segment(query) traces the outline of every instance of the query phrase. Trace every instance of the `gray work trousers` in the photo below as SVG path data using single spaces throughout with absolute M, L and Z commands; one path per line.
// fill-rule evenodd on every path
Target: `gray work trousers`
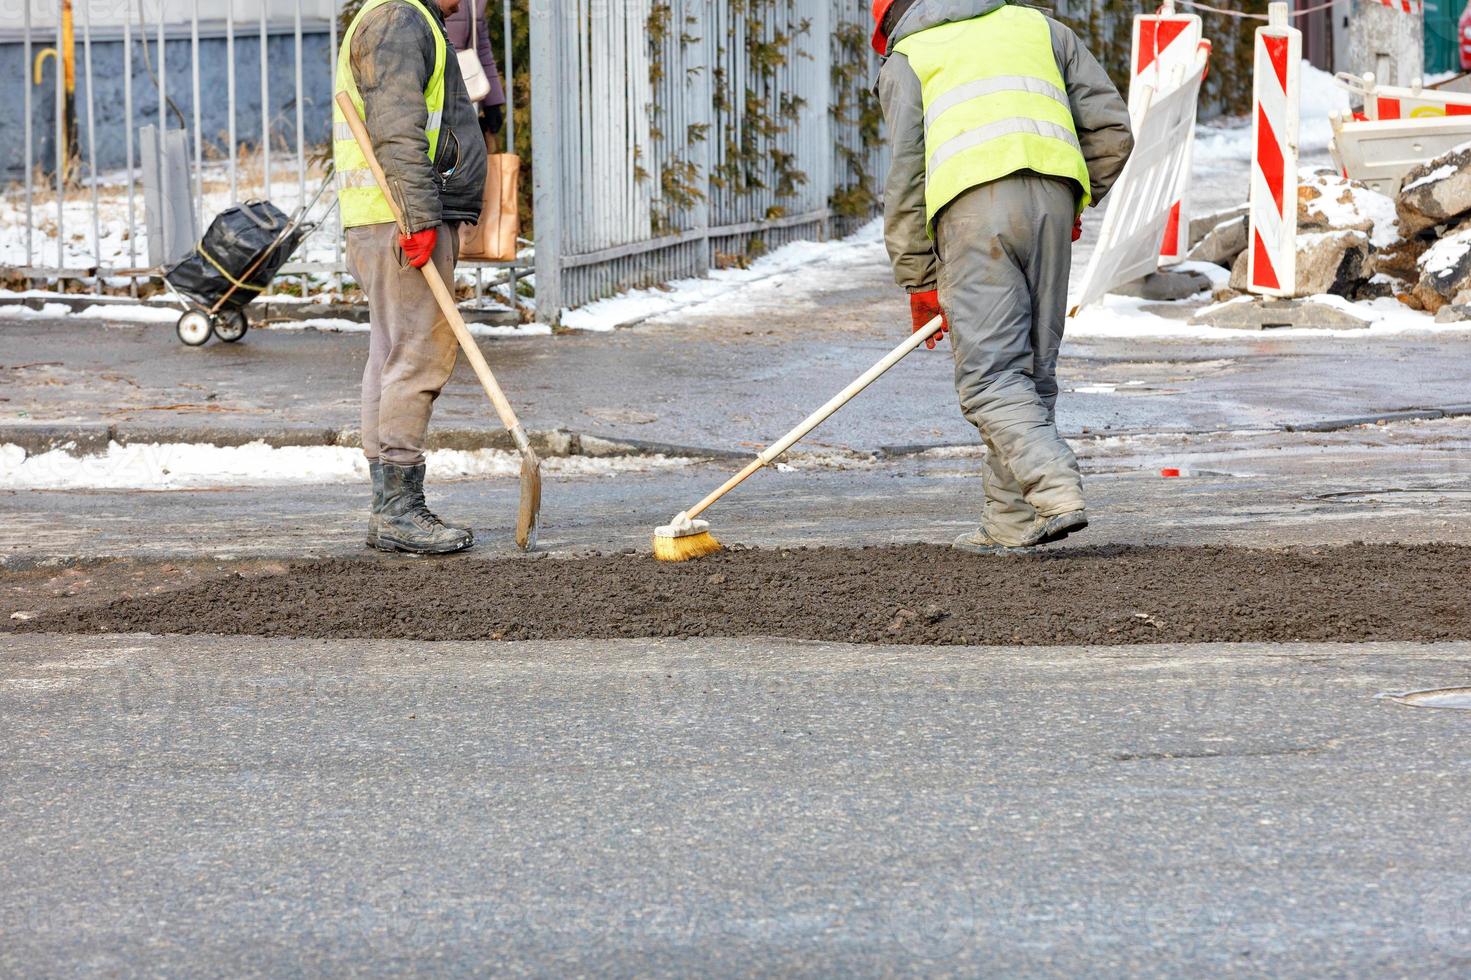
M 436 398 L 452 373 L 458 352 L 457 340 L 441 313 L 420 269 L 409 266 L 397 244 L 398 228 L 390 223 L 353 227 L 346 230 L 346 265 L 367 297 L 371 329 L 368 359 L 362 379 L 361 439 L 366 458 L 403 466 L 423 463 L 429 421 Z M 451 283 L 460 245 L 456 225 L 441 224 L 432 260 L 446 281 Z
M 1077 460 L 1055 427 L 1056 361 L 1064 330 L 1075 204 L 1074 189 L 1060 180 L 1020 173 L 966 190 L 941 212 L 935 230 L 940 261 L 939 298 L 948 320 L 955 362 L 955 381 L 963 415 L 977 427 L 988 450 L 983 478 L 986 503 L 982 527 L 998 544 L 1021 544 L 1033 520 L 1083 508 L 1082 482 Z

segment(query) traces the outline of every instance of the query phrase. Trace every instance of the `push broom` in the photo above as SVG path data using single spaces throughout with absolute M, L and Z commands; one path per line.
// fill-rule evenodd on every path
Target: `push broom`
M 938 316 L 907 338 L 898 346 L 780 439 L 761 453 L 743 469 L 693 507 L 677 515 L 670 524 L 656 528 L 653 539 L 653 556 L 660 561 L 682 561 L 702 557 L 719 551 L 723 547 L 709 531 L 709 522 L 695 519 L 722 497 L 760 469 L 773 463 L 791 447 L 924 342 L 940 332 L 943 320 Z
M 542 485 L 539 460 L 523 428 L 465 324 L 452 294 L 433 261 L 421 266 L 421 271 L 461 348 L 521 455 L 520 495 L 515 542 L 524 550 L 534 549 L 538 528 Z M 346 92 L 339 92 L 335 97 L 401 232 L 407 233 L 401 211 L 389 188 L 386 178 L 374 153 L 363 121 Z

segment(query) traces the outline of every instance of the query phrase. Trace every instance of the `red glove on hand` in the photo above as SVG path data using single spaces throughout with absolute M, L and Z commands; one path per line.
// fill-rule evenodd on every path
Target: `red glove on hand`
M 1071 241 L 1076 242 L 1082 237 L 1082 224 L 1081 217 L 1079 214 L 1075 219 L 1071 234 Z
M 437 242 L 438 232 L 437 227 L 430 227 L 409 235 L 400 234 L 398 241 L 401 248 L 410 265 L 415 268 L 420 268 L 429 262 Z
M 912 318 L 912 332 L 920 332 L 936 315 L 941 317 L 941 328 L 926 340 L 926 347 L 931 350 L 935 349 L 936 343 L 949 328 L 939 303 L 937 290 L 931 289 L 926 291 L 913 293 L 909 295 Z

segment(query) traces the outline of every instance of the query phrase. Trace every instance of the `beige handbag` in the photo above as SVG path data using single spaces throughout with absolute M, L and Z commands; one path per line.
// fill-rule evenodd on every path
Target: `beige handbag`
M 477 225 L 460 225 L 460 259 L 487 261 L 511 261 L 516 258 L 519 229 L 518 197 L 520 164 L 519 155 L 511 153 L 489 153 L 481 216 Z
M 457 52 L 459 67 L 471 102 L 478 104 L 490 94 L 491 86 L 478 56 L 477 45 L 478 30 L 476 20 L 476 5 L 482 0 L 467 0 L 470 4 L 469 49 Z

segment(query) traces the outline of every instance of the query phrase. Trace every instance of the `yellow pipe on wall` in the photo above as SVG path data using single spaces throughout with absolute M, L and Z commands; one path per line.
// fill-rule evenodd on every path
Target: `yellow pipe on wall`
M 40 86 L 42 79 L 42 68 L 44 60 L 48 57 L 55 58 L 59 57 L 56 48 L 43 48 L 38 51 L 34 58 L 33 71 L 33 85 Z

